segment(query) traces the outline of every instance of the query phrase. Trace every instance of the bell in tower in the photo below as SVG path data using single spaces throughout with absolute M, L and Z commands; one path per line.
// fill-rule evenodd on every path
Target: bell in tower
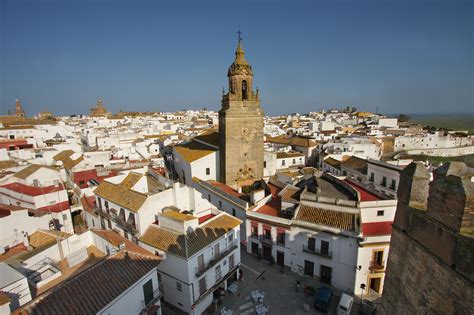
M 222 108 L 219 112 L 220 163 L 220 173 L 222 182 L 234 188 L 252 185 L 256 181 L 262 180 L 263 174 L 263 119 L 264 115 L 260 105 L 258 94 L 253 91 L 253 69 L 246 59 L 242 44 L 241 32 L 239 32 L 239 38 L 234 61 L 230 66 L 227 73 L 228 81 L 228 93 L 224 93 L 222 97 Z

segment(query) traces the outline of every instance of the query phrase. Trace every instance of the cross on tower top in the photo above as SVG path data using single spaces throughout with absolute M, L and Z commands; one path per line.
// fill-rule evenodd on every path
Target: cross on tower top
M 241 38 L 242 32 L 240 31 L 240 27 L 237 33 L 238 35 L 238 39 L 239 43 L 240 43 L 242 39 L 242 36 Z

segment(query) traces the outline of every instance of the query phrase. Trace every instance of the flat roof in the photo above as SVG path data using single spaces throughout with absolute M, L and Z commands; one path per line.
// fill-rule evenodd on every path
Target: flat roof
M 26 277 L 6 263 L 4 262 L 0 262 L 0 289 L 2 289 L 9 285 L 18 281 Z
M 323 177 L 318 177 L 320 178 L 316 178 L 317 186 L 321 190 L 317 193 L 319 197 L 335 198 L 337 199 L 344 200 L 358 201 L 356 197 L 346 189 L 339 185 Z

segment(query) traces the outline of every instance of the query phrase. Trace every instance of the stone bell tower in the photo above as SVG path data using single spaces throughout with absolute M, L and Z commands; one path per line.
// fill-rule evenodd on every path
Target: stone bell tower
M 247 61 L 243 50 L 239 31 L 239 39 L 234 61 L 228 69 L 228 94 L 223 91 L 222 100 L 222 107 L 219 113 L 220 167 L 221 182 L 235 188 L 251 185 L 256 181 L 261 180 L 263 176 L 263 163 L 264 159 L 263 148 L 263 142 L 264 114 L 260 106 L 258 91 L 254 92 L 253 87 L 253 74 L 251 65 Z
M 25 117 L 26 115 L 21 103 L 19 99 L 17 97 L 15 104 L 15 115 L 18 117 Z

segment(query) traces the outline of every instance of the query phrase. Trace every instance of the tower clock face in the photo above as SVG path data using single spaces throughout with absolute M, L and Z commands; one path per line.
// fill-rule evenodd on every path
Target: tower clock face
M 242 136 L 246 136 L 249 135 L 249 129 L 245 127 L 241 128 L 241 134 Z

